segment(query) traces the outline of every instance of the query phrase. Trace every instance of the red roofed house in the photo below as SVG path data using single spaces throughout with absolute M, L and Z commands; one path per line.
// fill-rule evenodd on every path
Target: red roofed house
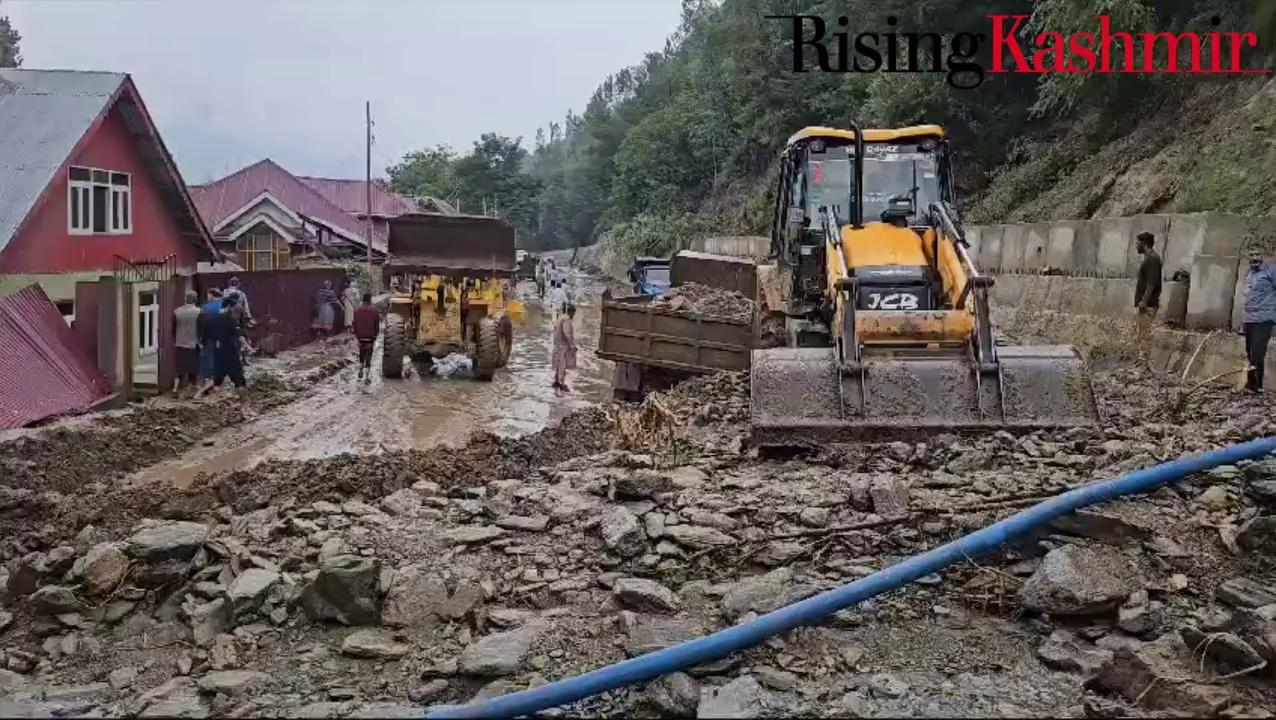
M 457 214 L 456 210 L 443 201 L 432 198 L 424 198 L 419 201 L 408 198 L 389 190 L 375 180 L 372 184 L 371 211 L 374 239 L 383 244 L 388 236 L 390 220 L 406 213 L 435 212 L 446 214 Z M 344 211 L 363 223 L 368 216 L 369 201 L 366 181 L 300 176 L 300 180 L 310 186 Z
M 86 350 L 116 387 L 124 382 L 124 369 L 132 368 L 134 382 L 156 382 L 163 345 L 172 340 L 165 328 L 160 281 L 140 282 L 133 266 L 150 262 L 156 280 L 193 275 L 199 262 L 214 260 L 211 238 L 130 76 L 122 73 L 16 69 L 0 69 L 0 296 L 36 283 L 54 301 Z M 99 305 L 117 327 L 103 326 Z
M 313 253 L 328 257 L 356 255 L 361 258 L 366 251 L 364 221 L 333 200 L 345 200 L 344 195 L 322 192 L 331 188 L 324 184 L 317 185 L 294 175 L 267 158 L 207 185 L 190 186 L 190 192 L 206 224 L 211 228 L 218 248 L 246 270 L 275 270 L 294 266 L 300 258 Z M 402 214 L 411 202 L 390 193 L 383 193 L 384 211 Z M 372 247 L 375 259 L 385 256 L 386 234 L 374 228 Z M 345 181 L 323 181 L 335 185 Z

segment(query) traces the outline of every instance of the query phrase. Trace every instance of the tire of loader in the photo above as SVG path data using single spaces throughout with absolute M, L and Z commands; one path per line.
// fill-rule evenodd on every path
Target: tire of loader
M 486 317 L 479 321 L 475 362 L 474 363 L 474 377 L 479 380 L 490 381 L 496 371 L 501 365 L 501 327 L 498 317 Z
M 382 364 L 383 378 L 403 378 L 403 363 L 407 350 L 405 322 L 402 316 L 391 313 L 386 316 L 382 349 Z

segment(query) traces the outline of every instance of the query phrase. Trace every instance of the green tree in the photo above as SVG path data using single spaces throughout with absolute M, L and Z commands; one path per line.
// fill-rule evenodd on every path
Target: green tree
M 412 197 L 430 196 L 450 200 L 456 196 L 458 188 L 452 169 L 455 158 L 454 152 L 447 145 L 439 145 L 432 148 L 407 153 L 401 162 L 387 169 L 391 184 L 395 192 Z
M 20 67 L 22 62 L 20 51 L 21 35 L 13 28 L 8 16 L 0 16 L 0 68 Z

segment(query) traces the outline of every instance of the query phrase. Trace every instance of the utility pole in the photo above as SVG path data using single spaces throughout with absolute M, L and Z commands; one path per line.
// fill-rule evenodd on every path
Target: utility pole
M 370 107 L 370 101 L 365 101 L 366 136 L 366 200 L 365 233 L 368 285 L 368 291 L 372 290 L 373 283 L 372 260 L 372 212 L 371 161 L 371 149 L 372 141 Z

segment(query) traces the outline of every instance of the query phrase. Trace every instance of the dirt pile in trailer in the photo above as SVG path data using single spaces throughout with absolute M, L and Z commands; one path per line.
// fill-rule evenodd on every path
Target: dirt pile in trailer
M 672 287 L 652 302 L 653 307 L 695 316 L 720 318 L 747 322 L 752 320 L 754 309 L 754 302 L 737 291 L 726 290 L 692 282 Z
M 48 531 L 4 535 L 6 605 L 0 622 L 0 711 L 152 716 L 418 717 L 425 706 L 488 697 L 549 682 L 713 631 L 875 572 L 1069 488 L 1204 449 L 1276 433 L 1273 402 L 1212 389 L 1178 402 L 1179 390 L 1135 373 L 1109 372 L 1096 377 L 1105 429 L 969 436 L 935 434 L 889 443 L 830 446 L 808 456 L 782 460 L 756 458 L 739 444 L 747 417 L 747 378 L 728 374 L 696 379 L 636 405 L 582 411 L 556 428 L 515 440 L 476 435 L 467 446 L 310 462 L 268 462 L 248 470 L 203 478 L 188 492 L 153 490 L 163 511 L 90 528 L 47 523 Z M 977 558 L 718 662 L 579 703 L 563 712 L 593 716 L 1145 716 L 1170 713 L 1259 717 L 1276 699 L 1276 457 L 1198 474 L 1178 486 L 1080 513 L 988 557 Z M 0 491 L 0 520 L 35 526 L 52 507 L 37 493 L 13 487 Z M 103 501 L 90 490 L 79 502 Z

